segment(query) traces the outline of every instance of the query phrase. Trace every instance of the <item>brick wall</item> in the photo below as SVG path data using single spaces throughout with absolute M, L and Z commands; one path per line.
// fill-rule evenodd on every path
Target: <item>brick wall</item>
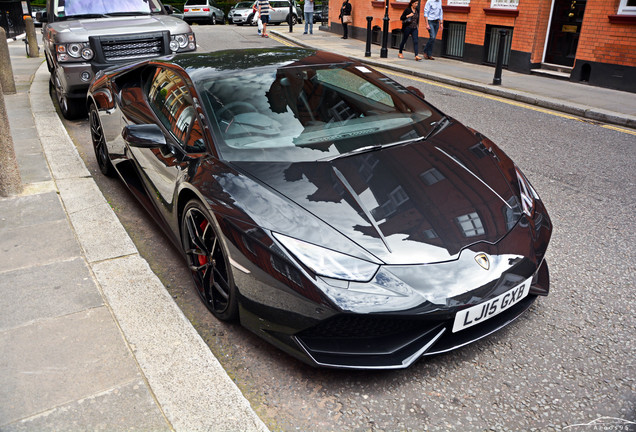
M 516 14 L 505 16 L 487 12 L 491 4 L 491 0 L 471 0 L 469 13 L 445 11 L 444 21 L 467 22 L 465 43 L 478 46 L 484 44 L 487 24 L 514 28 L 511 50 L 520 52 L 529 53 L 531 63 L 538 63 L 542 61 L 552 3 L 552 0 L 520 0 Z M 636 23 L 612 23 L 608 16 L 617 14 L 620 0 L 587 0 L 586 8 L 576 56 L 577 60 L 631 66 L 636 66 Z M 382 27 L 385 9 L 383 1 L 359 0 L 350 0 L 352 6 L 353 26 L 363 29 L 367 26 L 366 17 L 373 16 L 372 26 Z M 389 31 L 401 28 L 399 18 L 407 3 L 394 0 L 389 0 Z M 332 0 L 329 15 L 329 21 L 338 23 L 339 10 L 342 2 L 338 0 Z M 426 38 L 427 33 L 422 19 L 419 31 L 420 37 Z M 426 0 L 421 0 L 422 11 Z M 447 6 L 447 0 L 442 0 L 443 4 Z M 440 31 L 438 39 L 443 37 Z
M 583 24 L 579 40 L 576 57 L 577 61 L 590 61 L 602 63 L 617 64 L 634 67 L 636 66 L 636 23 L 616 23 L 610 22 L 609 16 L 617 14 L 620 0 L 587 0 Z

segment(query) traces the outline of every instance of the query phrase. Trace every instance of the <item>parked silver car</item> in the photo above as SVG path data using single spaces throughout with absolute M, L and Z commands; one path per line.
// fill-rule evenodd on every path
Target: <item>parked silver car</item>
M 47 0 L 46 12 L 41 14 L 44 49 L 47 65 L 51 75 L 51 82 L 55 90 L 63 116 L 69 119 L 78 118 L 86 114 L 86 94 L 89 84 L 102 69 L 136 60 L 160 56 L 178 52 L 194 51 L 196 47 L 195 35 L 189 25 L 183 21 L 167 14 L 159 0 L 122 0 L 105 2 L 80 0 Z
M 215 24 L 224 22 L 224 12 L 216 6 L 215 0 L 187 0 L 184 6 L 184 20 L 189 24 L 195 22 L 202 23 Z
M 250 24 L 253 16 L 253 11 L 255 2 L 253 0 L 249 1 L 243 1 L 238 3 L 234 6 L 230 10 L 228 14 L 228 21 L 234 24 L 241 25 L 246 23 Z

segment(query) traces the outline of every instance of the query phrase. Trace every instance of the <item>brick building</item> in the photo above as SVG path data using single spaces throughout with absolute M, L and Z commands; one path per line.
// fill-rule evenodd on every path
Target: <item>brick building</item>
M 504 66 L 518 72 L 551 75 L 572 81 L 636 92 L 636 0 L 442 0 L 444 14 L 444 31 L 439 33 L 434 55 L 480 64 L 495 64 L 501 30 L 507 30 L 508 34 L 504 41 Z M 350 0 L 353 11 L 353 25 L 350 33 L 354 38 L 366 39 L 366 16 L 372 16 L 373 42 L 380 43 L 386 4 L 384 0 Z M 389 45 L 395 48 L 399 44 L 401 24 L 399 18 L 409 0 L 388 0 L 389 32 Z M 332 31 L 342 31 L 339 18 L 340 0 L 331 0 L 329 19 Z M 421 48 L 426 41 L 428 34 L 422 20 L 419 31 Z M 426 0 L 421 0 L 422 11 Z

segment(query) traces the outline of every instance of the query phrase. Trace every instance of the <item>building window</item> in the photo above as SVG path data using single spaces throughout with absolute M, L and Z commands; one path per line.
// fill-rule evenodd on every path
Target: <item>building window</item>
M 391 200 L 392 200 L 396 207 L 409 200 L 408 196 L 401 186 L 399 186 L 391 192 L 390 195 Z
M 444 52 L 446 56 L 458 58 L 463 58 L 466 30 L 466 23 L 448 22 L 444 25 L 444 35 L 443 39 L 445 47 Z
M 434 168 L 433 168 L 421 174 L 420 173 L 420 177 L 425 184 L 429 186 L 438 182 L 444 179 L 445 178 L 443 174 L 441 172 Z
M 472 213 L 457 217 L 456 220 L 465 237 L 473 237 L 485 234 L 485 230 L 482 222 L 479 216 L 476 212 L 472 212 Z
M 423 231 L 423 234 L 426 239 L 434 239 L 439 237 L 435 231 L 434 229 L 427 229 Z
M 487 25 L 486 28 L 486 33 L 485 44 L 487 48 L 486 58 L 485 62 L 489 64 L 494 64 L 496 63 L 500 37 L 499 30 L 509 30 L 505 40 L 503 63 L 504 67 L 508 65 L 511 48 L 511 43 L 513 35 L 513 28 L 509 27 L 502 27 Z
M 620 3 L 618 12 L 619 14 L 623 14 L 636 15 L 636 0 L 621 0 Z
M 515 9 L 518 7 L 519 1 L 520 0 L 491 0 L 491 8 L 500 8 Z

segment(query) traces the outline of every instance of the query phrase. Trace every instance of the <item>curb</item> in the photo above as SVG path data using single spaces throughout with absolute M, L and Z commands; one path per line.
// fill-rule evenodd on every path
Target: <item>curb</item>
M 604 122 L 632 128 L 636 128 L 636 116 L 629 115 L 573 103 L 565 103 L 561 100 L 549 98 L 534 94 L 516 90 L 510 90 L 503 88 L 439 74 L 416 71 L 402 67 L 364 57 L 354 55 L 348 56 L 361 62 L 372 66 L 386 69 L 454 86 L 520 102 L 573 115 L 595 121 Z M 271 32 L 281 38 L 306 48 L 324 50 L 328 48 L 320 48 L 303 42 L 294 37 L 272 29 Z

